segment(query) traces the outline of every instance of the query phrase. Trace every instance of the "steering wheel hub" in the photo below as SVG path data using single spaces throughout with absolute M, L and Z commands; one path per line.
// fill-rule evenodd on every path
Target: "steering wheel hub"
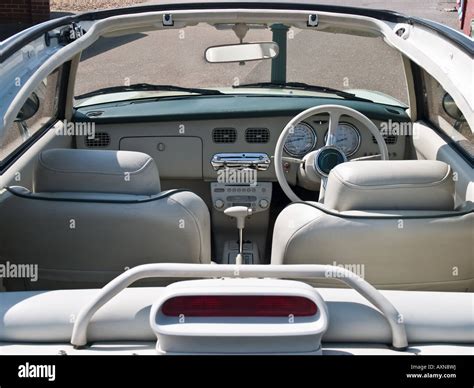
M 332 169 L 338 165 L 347 162 L 347 158 L 342 150 L 335 146 L 324 146 L 318 150 L 315 156 L 314 161 L 314 167 L 321 176 L 327 177 Z

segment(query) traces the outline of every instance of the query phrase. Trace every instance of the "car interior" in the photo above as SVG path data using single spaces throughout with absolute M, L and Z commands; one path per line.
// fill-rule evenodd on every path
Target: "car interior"
M 437 80 L 403 55 L 397 65 L 405 78 L 406 103 L 379 94 L 380 100 L 328 90 L 315 91 L 295 83 L 241 87 L 213 93 L 174 94 L 170 87 L 166 96 L 139 95 L 153 90 L 137 83 L 119 93 L 110 91 L 96 94 L 84 87 L 90 61 L 101 56 L 91 48 L 76 56 L 50 74 L 28 101 L 34 106 L 37 99 L 41 107 L 24 107 L 21 117 L 8 129 L 2 155 L 0 206 L 0 258 L 11 263 L 38 263 L 40 275 L 37 282 L 26 279 L 4 279 L 3 286 L 7 291 L 100 288 L 121 273 L 141 264 L 158 263 L 234 264 L 239 261 L 246 265 L 327 264 L 363 270 L 366 281 L 381 289 L 447 291 L 474 291 L 473 240 L 473 133 L 459 109 Z M 201 49 L 194 59 L 210 80 L 222 65 L 208 62 L 229 54 L 216 52 L 205 61 Z M 308 280 L 309 284 L 327 287 L 342 287 L 334 279 Z M 142 280 L 138 285 L 165 285 L 177 279 Z M 222 32 L 235 41 L 241 32 L 236 28 Z M 242 57 L 233 64 L 240 71 L 242 67 Z M 261 27 L 250 28 L 249 34 L 261 32 Z M 152 32 L 167 35 L 170 31 Z

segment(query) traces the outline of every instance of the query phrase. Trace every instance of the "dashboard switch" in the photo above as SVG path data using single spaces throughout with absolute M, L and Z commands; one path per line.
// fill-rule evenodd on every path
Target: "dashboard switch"
M 158 142 L 157 149 L 157 150 L 161 152 L 165 151 L 165 149 L 166 147 L 164 143 L 160 142 L 159 144 Z
M 260 208 L 264 209 L 268 208 L 269 204 L 269 202 L 265 199 L 261 199 L 259 202 L 259 204 Z
M 219 199 L 218 198 L 215 202 L 215 206 L 217 209 L 221 209 L 223 208 L 225 204 L 223 203 L 225 202 Z

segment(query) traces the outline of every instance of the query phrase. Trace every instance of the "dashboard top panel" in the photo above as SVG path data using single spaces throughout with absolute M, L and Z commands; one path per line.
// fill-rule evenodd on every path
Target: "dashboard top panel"
M 196 120 L 261 117 L 284 116 L 293 116 L 311 107 L 329 104 L 336 104 L 352 108 L 375 120 L 391 120 L 399 122 L 406 122 L 411 121 L 404 108 L 368 102 L 347 100 L 336 98 L 305 97 L 295 96 L 281 96 L 230 95 L 226 96 L 205 96 L 177 98 L 133 100 L 93 105 L 76 109 L 73 120 L 77 122 L 93 122 L 100 124 L 173 121 L 174 120 Z

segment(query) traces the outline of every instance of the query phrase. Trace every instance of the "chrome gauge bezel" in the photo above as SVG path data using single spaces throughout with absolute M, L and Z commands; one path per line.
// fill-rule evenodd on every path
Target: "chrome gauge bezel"
M 357 145 L 355 149 L 351 152 L 350 153 L 346 153 L 346 156 L 349 157 L 357 153 L 360 149 L 362 140 L 361 139 L 361 134 L 359 129 L 354 124 L 344 121 L 342 121 L 338 123 L 338 127 L 341 125 L 346 125 L 352 128 L 356 134 L 357 140 Z M 328 131 L 326 131 L 324 141 L 327 142 Z
M 304 156 L 310 152 L 313 151 L 316 146 L 318 139 L 317 134 L 314 128 L 309 124 L 305 122 L 301 122 L 296 125 L 298 126 L 302 126 L 308 129 L 312 135 L 313 140 L 311 146 L 307 151 L 303 151 L 299 153 L 295 153 L 288 150 L 287 147 L 287 142 L 290 137 L 293 133 L 289 133 L 285 141 L 284 148 L 285 153 L 293 157 L 300 158 Z

